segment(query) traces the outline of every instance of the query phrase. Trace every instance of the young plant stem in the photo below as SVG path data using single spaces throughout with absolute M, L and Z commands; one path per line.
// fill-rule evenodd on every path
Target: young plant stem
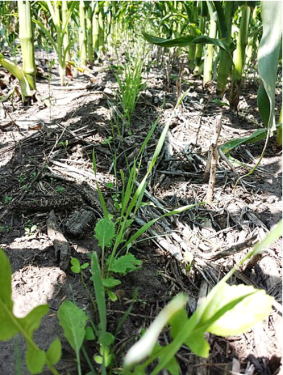
M 201 74 L 202 72 L 202 66 L 203 48 L 203 44 L 197 44 L 196 47 L 195 58 L 195 62 L 194 75 L 197 76 Z M 203 16 L 199 16 L 198 27 L 202 34 L 204 34 L 205 24 L 205 19 Z
M 28 82 L 31 90 L 36 90 L 36 83 L 35 79 L 36 75 L 36 70 L 34 52 L 34 43 L 32 23 L 31 16 L 31 3 L 28 1 L 18 1 L 19 15 L 19 37 L 21 45 L 23 61 L 23 71 Z
M 223 97 L 226 87 L 227 80 L 230 74 L 232 62 L 227 52 L 223 48 L 220 51 L 220 57 L 218 70 L 217 85 L 217 95 Z M 232 18 L 234 5 L 234 1 L 226 1 L 224 4 L 224 18 L 226 33 L 226 35 L 222 35 L 222 38 L 225 38 L 228 45 L 230 45 L 231 41 Z
M 204 61 L 203 83 L 203 87 L 204 85 L 212 80 L 213 59 L 214 46 L 212 44 L 208 44 L 206 47 L 206 51 Z M 217 27 L 217 22 L 216 24 L 217 17 L 217 13 L 213 10 L 212 5 L 208 1 L 210 17 L 210 22 L 209 37 L 214 38 L 216 37 Z
M 93 63 L 94 58 L 93 39 L 92 19 L 93 15 L 93 10 L 90 5 L 88 8 L 86 14 L 86 20 L 87 38 L 87 53 L 88 61 L 89 63 Z
M 232 109 L 236 110 L 238 106 L 241 87 L 241 83 L 242 79 L 243 71 L 245 64 L 245 50 L 247 45 L 248 39 L 248 30 L 250 14 L 250 6 L 246 4 L 241 6 L 242 12 L 240 24 L 240 28 L 237 40 L 237 46 L 235 51 L 234 60 L 234 66 L 232 76 L 232 82 L 229 100 L 230 106 Z
M 95 314 L 97 314 L 97 309 L 96 304 L 86 284 L 84 279 L 84 275 L 82 271 L 82 269 L 80 273 L 81 275 L 81 280 L 84 287 L 86 291 L 94 309 Z
M 70 44 L 69 32 L 69 28 L 67 26 L 66 32 L 63 38 L 63 46 L 65 51 L 66 49 L 66 61 L 70 61 L 71 60 L 69 44 Z M 68 10 L 67 1 L 62 1 L 62 18 L 63 24 L 65 24 L 67 23 L 68 15 Z

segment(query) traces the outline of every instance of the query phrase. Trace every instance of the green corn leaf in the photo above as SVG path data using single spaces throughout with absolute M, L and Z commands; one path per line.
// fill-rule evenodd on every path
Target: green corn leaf
M 52 343 L 49 348 L 46 354 L 47 360 L 53 365 L 54 365 L 60 361 L 62 349 L 61 347 L 61 343 L 58 337 Z
M 95 227 L 95 236 L 93 237 L 97 238 L 99 245 L 101 248 L 110 247 L 115 236 L 115 225 L 110 219 L 106 218 L 102 219 L 100 219 L 97 223 Z
M 129 253 L 125 255 L 118 258 L 114 259 L 109 267 L 109 271 L 115 272 L 116 273 L 125 274 L 133 271 L 140 267 L 142 263 L 141 261 L 136 259 L 133 254 Z
M 159 335 L 164 327 L 172 317 L 176 313 L 183 308 L 187 301 L 187 297 L 183 295 L 178 295 L 159 313 L 157 317 L 145 333 L 137 343 L 132 346 L 126 355 L 124 361 L 124 367 L 128 368 L 139 362 L 148 356 L 153 351 L 154 347 Z M 167 361 L 165 366 L 166 366 L 169 361 Z M 171 356 L 169 360 L 173 357 Z
M 262 1 L 261 4 L 263 27 L 263 33 L 258 52 L 258 64 L 259 74 L 262 81 L 262 85 L 258 92 L 258 107 L 264 123 L 268 128 L 275 129 L 275 118 L 274 114 L 275 100 L 275 90 L 277 78 L 277 73 L 280 50 L 282 42 L 282 2 L 272 1 Z
M 282 218 L 279 223 L 277 223 L 275 227 L 272 230 L 272 231 L 267 234 L 265 238 L 255 245 L 252 252 L 249 254 L 248 255 L 246 259 L 250 258 L 265 250 L 269 245 L 282 236 Z
M 235 266 L 211 291 L 203 302 L 189 319 L 184 308 L 187 299 L 183 295 L 183 303 L 178 306 L 173 304 L 173 300 L 163 309 L 156 319 L 151 325 L 144 335 L 130 350 L 125 357 L 124 366 L 126 370 L 149 355 L 148 360 L 137 368 L 142 372 L 151 363 L 156 359 L 160 360 L 157 366 L 151 371 L 151 375 L 155 375 L 159 374 L 161 370 L 165 368 L 180 348 L 184 343 L 196 354 L 202 357 L 208 357 L 209 353 L 209 346 L 204 337 L 205 332 L 211 332 L 218 335 L 225 336 L 237 334 L 244 332 L 259 321 L 267 317 L 270 312 L 273 298 L 269 296 L 262 290 L 257 290 L 250 286 L 239 285 L 237 286 L 229 286 L 226 282 L 233 274 L 238 267 Z M 242 265 L 246 260 L 262 251 L 274 241 L 282 235 L 282 219 L 265 238 L 265 239 L 255 246 L 253 250 L 238 265 Z M 172 342 L 157 352 L 153 351 L 154 345 L 153 341 L 157 339 L 158 335 L 166 324 L 171 325 L 171 332 Z M 166 316 L 165 309 L 168 314 Z
M 78 307 L 71 301 L 64 301 L 60 307 L 58 312 L 58 316 L 60 324 L 64 330 L 64 334 L 73 349 L 78 357 L 81 346 L 82 346 L 85 335 L 85 329 L 86 323 L 88 319 L 87 315 Z
M 239 303 L 235 307 L 228 311 L 214 323 L 209 327 L 208 332 L 221 336 L 236 335 L 246 332 L 251 327 L 258 322 L 266 318 L 270 314 L 273 299 L 270 295 L 269 297 L 264 290 L 256 290 L 252 287 L 243 285 L 231 286 L 225 283 L 222 292 L 217 294 L 218 309 L 219 309 L 230 300 L 243 296 L 247 296 Z
M 13 62 L 4 57 L 0 52 L 0 64 L 18 79 L 20 84 L 21 89 L 22 99 L 24 100 L 25 97 L 30 97 L 33 95 L 34 91 L 31 90 L 27 79 L 22 69 L 17 65 Z
M 213 1 L 217 13 L 218 19 L 218 29 L 219 27 L 221 37 L 226 38 L 228 33 L 227 24 L 226 26 L 226 21 L 225 17 L 223 4 L 218 1 Z
M 265 139 L 267 134 L 267 130 L 262 128 L 261 129 L 257 129 L 251 136 L 243 138 L 239 138 L 229 141 L 224 144 L 220 146 L 221 151 L 225 154 L 230 152 L 233 149 L 237 147 L 242 144 L 249 144 L 258 142 Z
M 144 32 L 143 35 L 146 40 L 151 43 L 162 47 L 185 47 L 191 44 L 211 44 L 217 46 L 222 49 L 226 51 L 228 55 L 231 59 L 233 61 L 230 51 L 230 47 L 229 46 L 226 42 L 225 40 L 213 38 L 203 35 L 199 36 L 191 35 L 174 39 L 167 39 L 156 37 L 147 33 Z

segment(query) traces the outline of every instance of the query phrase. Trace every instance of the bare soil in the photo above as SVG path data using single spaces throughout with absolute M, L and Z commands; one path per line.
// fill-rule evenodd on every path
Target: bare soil
M 102 212 L 97 195 L 92 167 L 92 153 L 94 149 L 97 161 L 97 178 L 110 210 L 115 214 L 114 201 L 115 189 L 107 188 L 107 183 L 115 181 L 113 163 L 117 154 L 117 170 L 122 169 L 127 173 L 126 157 L 132 162 L 154 122 L 158 119 L 158 125 L 144 153 L 139 179 L 143 177 L 164 125 L 173 111 L 176 101 L 176 80 L 166 81 L 163 69 L 152 69 L 143 77 L 147 87 L 140 95 L 130 128 L 123 129 L 123 134 L 119 135 L 115 123 L 121 111 L 116 96 L 118 88 L 109 63 L 105 60 L 104 65 L 93 67 L 94 82 L 84 75 L 77 76 L 65 88 L 59 87 L 59 79 L 54 69 L 49 84 L 47 79 L 38 79 L 37 88 L 41 98 L 51 96 L 54 104 L 47 109 L 40 100 L 29 107 L 23 107 L 20 101 L 4 103 L 6 116 L 0 122 L 0 244 L 10 259 L 13 273 L 12 283 L 15 315 L 24 316 L 36 305 L 48 303 L 50 308 L 34 338 L 41 348 L 46 349 L 56 336 L 60 337 L 63 347 L 63 356 L 57 368 L 61 374 L 76 374 L 75 354 L 64 338 L 56 315 L 60 305 L 65 299 L 74 300 L 92 316 L 91 304 L 79 277 L 70 270 L 70 257 L 77 257 L 81 262 L 88 261 L 87 253 L 99 250 L 94 234 L 94 227 Z M 237 166 L 235 175 L 225 160 L 220 158 L 218 163 L 213 203 L 197 206 L 179 215 L 160 222 L 130 250 L 143 264 L 141 269 L 120 279 L 122 283 L 116 291 L 119 298 L 116 302 L 108 302 L 108 330 L 114 333 L 119 322 L 132 302 L 133 307 L 117 336 L 115 348 L 118 368 L 127 350 L 138 338 L 142 328 L 147 327 L 170 299 L 181 290 L 189 295 L 188 313 L 191 314 L 213 286 L 250 250 L 253 244 L 261 240 L 282 217 L 282 151 L 271 137 L 267 150 L 259 168 L 235 186 L 237 179 L 247 173 L 260 156 L 264 143 L 238 146 L 230 155 L 249 166 Z M 132 231 L 138 230 L 141 220 L 147 221 L 177 207 L 205 201 L 208 185 L 202 181 L 208 152 L 214 136 L 217 115 L 222 111 L 213 101 L 214 83 L 204 89 L 198 79 L 184 74 L 182 89 L 190 91 L 172 121 L 166 143 L 148 182 L 146 201 L 153 203 L 141 209 Z M 230 282 L 234 284 L 242 283 L 264 289 L 275 298 L 270 317 L 242 335 L 225 338 L 208 335 L 211 351 L 209 359 L 200 359 L 184 347 L 177 355 L 183 375 L 236 374 L 282 374 L 282 279 L 281 242 L 277 241 L 268 248 L 265 253 L 237 273 Z M 261 124 L 256 102 L 257 83 L 249 78 L 244 85 L 238 114 L 225 107 L 222 114 L 222 128 L 218 144 L 251 135 Z M 22 367 L 22 374 L 28 374 L 24 358 L 25 343 L 18 336 L 10 342 L 0 342 L 0 375 L 16 375 L 16 364 Z M 50 234 L 50 214 L 53 210 L 58 227 L 66 241 L 66 252 L 56 249 Z M 92 219 L 74 233 L 67 224 L 81 208 L 92 214 Z M 165 344 L 169 333 L 165 331 L 160 339 L 161 344 Z M 88 352 L 95 353 L 97 348 L 89 343 Z M 186 267 L 191 259 L 193 267 Z

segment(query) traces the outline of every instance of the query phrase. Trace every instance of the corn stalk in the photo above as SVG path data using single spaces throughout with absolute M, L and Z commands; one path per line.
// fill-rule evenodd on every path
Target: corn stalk
M 278 64 L 281 52 L 282 42 L 282 3 L 275 1 L 264 1 L 261 3 L 263 26 L 263 34 L 258 53 L 258 60 L 259 74 L 262 82 L 258 91 L 258 104 L 260 115 L 265 126 L 272 131 L 276 130 L 275 121 L 275 92 L 277 77 Z M 281 110 L 281 121 L 279 118 L 279 124 L 282 123 L 282 108 Z M 281 132 L 282 130 L 282 124 L 281 126 Z M 278 136 L 279 139 L 280 134 Z
M 93 13 L 92 22 L 93 34 L 92 32 L 93 42 L 93 46 L 96 56 L 99 57 L 105 51 L 104 38 L 104 27 L 103 12 L 104 2 L 99 0 L 96 4 L 95 9 Z
M 231 34 L 233 11 L 234 5 L 234 1 L 224 1 L 224 11 L 219 1 L 214 1 L 218 15 L 220 36 L 225 39 L 228 45 L 231 45 Z M 223 96 L 226 88 L 227 80 L 230 74 L 232 65 L 232 61 L 229 57 L 226 51 L 222 49 L 220 52 L 220 57 L 218 70 L 217 85 L 217 96 Z
M 82 67 L 86 66 L 87 60 L 87 35 L 85 7 L 85 2 L 81 0 L 80 0 L 79 7 L 80 29 L 79 27 L 79 37 L 80 57 L 81 65 Z
M 203 86 L 208 82 L 212 80 L 213 57 L 214 48 L 213 44 L 209 44 L 206 46 L 206 50 L 204 58 L 204 62 L 203 81 Z M 217 14 L 214 10 L 211 2 L 207 1 L 210 16 L 209 37 L 210 38 L 214 39 L 216 37 L 217 29 Z
M 248 39 L 248 30 L 250 15 L 250 8 L 246 1 L 245 4 L 241 6 L 242 13 L 241 18 L 240 24 L 240 28 L 237 40 L 237 46 L 234 55 L 234 63 L 232 75 L 232 82 L 230 94 L 229 99 L 230 107 L 236 110 L 239 102 L 239 98 L 240 94 L 243 70 L 245 65 L 245 55 L 246 57 L 245 50 L 247 45 Z
M 19 22 L 19 37 L 22 51 L 23 65 L 23 71 L 28 82 L 31 90 L 36 90 L 36 70 L 34 52 L 34 43 L 32 23 L 31 16 L 31 3 L 28 1 L 22 1 L 18 0 Z

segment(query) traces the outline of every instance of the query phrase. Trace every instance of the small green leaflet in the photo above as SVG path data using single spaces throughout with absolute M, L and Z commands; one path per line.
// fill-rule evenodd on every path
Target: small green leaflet
M 105 278 L 107 279 L 102 279 L 103 286 L 107 288 L 112 288 L 122 283 L 120 282 L 122 281 L 112 278 Z
M 5 341 L 9 340 L 18 333 L 22 334 L 26 340 L 27 344 L 27 349 L 26 360 L 28 368 L 31 374 L 37 374 L 42 372 L 43 367 L 46 362 L 46 353 L 43 351 L 34 343 L 33 336 L 34 331 L 38 328 L 44 315 L 48 312 L 48 305 L 41 305 L 34 308 L 23 318 L 17 318 L 13 313 L 12 289 L 11 284 L 11 277 L 12 275 L 10 263 L 8 258 L 2 249 L 0 249 L 0 340 Z
M 103 218 L 98 221 L 95 227 L 95 235 L 94 237 L 98 240 L 99 244 L 99 245 L 102 249 L 106 247 L 110 247 L 115 236 L 115 225 L 111 220 L 107 218 Z
M 118 258 L 113 261 L 108 270 L 117 273 L 124 274 L 128 273 L 137 269 L 137 267 L 141 266 L 142 262 L 141 261 L 136 259 L 133 254 L 129 253 L 125 255 Z

